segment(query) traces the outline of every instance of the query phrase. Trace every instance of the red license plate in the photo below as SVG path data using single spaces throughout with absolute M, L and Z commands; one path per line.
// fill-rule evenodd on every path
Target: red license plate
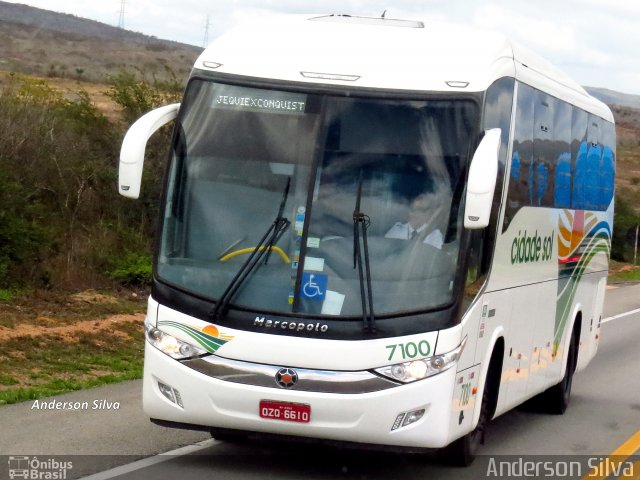
M 259 406 L 259 411 L 260 417 L 277 420 L 301 423 L 308 423 L 310 420 L 311 410 L 310 405 L 306 404 L 290 403 L 265 400 L 261 400 Z

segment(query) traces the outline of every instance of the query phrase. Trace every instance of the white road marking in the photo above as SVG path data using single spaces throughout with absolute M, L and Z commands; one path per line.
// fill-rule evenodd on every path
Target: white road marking
M 638 313 L 640 313 L 640 308 L 619 314 L 603 319 L 601 323 L 603 324 L 611 321 L 631 315 Z
M 190 445 L 189 445 L 150 457 L 146 458 L 124 465 L 120 466 L 101 472 L 84 477 L 83 480 L 106 480 L 135 471 L 160 463 L 171 460 L 173 457 L 187 455 L 210 447 L 219 442 L 214 439 L 210 439 Z

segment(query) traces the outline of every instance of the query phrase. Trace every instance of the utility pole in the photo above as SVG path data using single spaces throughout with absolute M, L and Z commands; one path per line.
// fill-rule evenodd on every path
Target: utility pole
M 121 30 L 125 28 L 125 18 L 126 0 L 121 0 L 121 4 L 120 9 L 118 26 Z
M 638 239 L 640 227 L 640 224 L 637 224 L 636 227 L 635 233 L 634 252 L 634 258 L 633 262 L 634 266 L 637 265 L 637 259 L 638 243 Z
M 203 41 L 203 48 L 207 47 L 209 43 L 209 35 L 210 21 L 210 17 L 211 16 L 207 15 L 206 20 L 204 36 Z

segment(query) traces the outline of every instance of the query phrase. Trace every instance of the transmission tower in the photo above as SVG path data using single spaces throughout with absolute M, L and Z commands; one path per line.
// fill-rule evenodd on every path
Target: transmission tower
M 121 4 L 120 9 L 118 27 L 124 30 L 125 26 L 125 16 L 126 4 L 126 0 L 121 0 Z
M 203 48 L 207 47 L 209 43 L 209 35 L 210 21 L 210 17 L 211 16 L 207 15 L 206 20 L 204 36 L 203 41 Z

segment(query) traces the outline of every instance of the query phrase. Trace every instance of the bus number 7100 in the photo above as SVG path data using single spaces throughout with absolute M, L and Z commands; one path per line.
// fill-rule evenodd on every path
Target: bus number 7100
M 430 345 L 428 341 L 424 340 L 417 343 L 411 342 L 388 345 L 385 347 L 390 350 L 388 360 L 391 361 L 398 350 L 403 360 L 416 358 L 417 356 L 425 357 L 430 354 Z

